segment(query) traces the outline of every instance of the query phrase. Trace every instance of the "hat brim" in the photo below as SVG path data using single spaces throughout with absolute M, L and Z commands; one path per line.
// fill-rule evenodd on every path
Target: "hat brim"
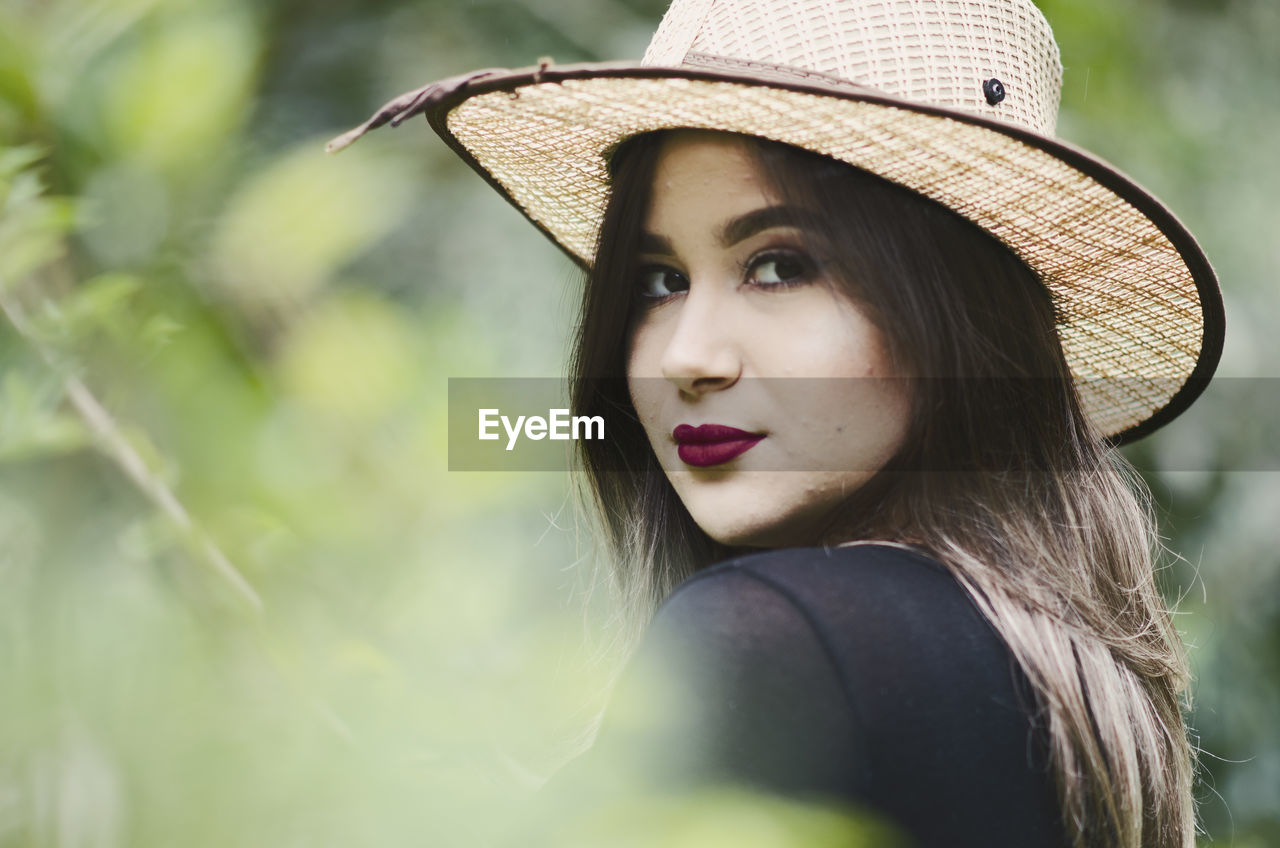
M 1102 160 L 1064 142 L 982 116 L 902 100 L 871 90 L 815 78 L 789 80 L 744 71 L 615 63 L 592 63 L 516 70 L 491 70 L 443 81 L 393 101 L 357 132 L 424 112 L 433 128 L 460 156 L 576 262 L 589 267 L 609 189 L 607 157 L 623 141 L 640 133 L 694 127 L 760 136 L 834 157 L 927 196 L 994 234 L 1039 275 L 1051 293 L 1060 318 L 1059 333 L 1087 415 L 1101 434 L 1119 444 L 1142 437 L 1176 417 L 1203 391 L 1221 356 L 1225 320 L 1216 276 L 1197 242 L 1175 216 L 1146 190 Z

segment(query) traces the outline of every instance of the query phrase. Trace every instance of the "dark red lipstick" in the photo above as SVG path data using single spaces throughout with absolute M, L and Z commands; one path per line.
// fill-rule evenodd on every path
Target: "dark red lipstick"
M 753 433 L 722 425 L 706 424 L 696 427 L 682 423 L 673 429 L 672 436 L 678 446 L 678 455 L 684 463 L 698 467 L 705 467 L 723 464 L 744 453 L 765 437 L 763 434 Z

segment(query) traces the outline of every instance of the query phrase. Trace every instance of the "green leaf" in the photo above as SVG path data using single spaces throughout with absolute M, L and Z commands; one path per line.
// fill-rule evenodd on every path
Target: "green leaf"
M 143 345 L 149 348 L 153 351 L 157 351 L 169 344 L 174 337 L 184 329 L 184 325 L 165 314 L 156 314 L 148 318 L 139 334 L 139 338 Z
M 89 436 L 83 424 L 78 418 L 60 411 L 63 395 L 60 384 L 51 375 L 33 383 L 27 375 L 15 370 L 5 373 L 0 393 L 0 461 L 15 461 L 50 456 L 62 455 L 82 449 L 88 444 Z
M 38 176 L 28 168 L 44 154 L 34 147 L 0 149 L 0 290 L 18 284 L 33 273 L 61 256 L 64 251 L 64 237 L 72 228 L 75 217 L 75 205 L 69 198 L 51 198 L 44 195 L 44 187 Z
M 142 281 L 133 275 L 118 273 L 108 273 L 89 280 L 60 302 L 64 331 L 74 338 L 82 338 L 97 330 L 105 330 L 117 336 L 132 329 L 128 320 L 130 300 L 142 289 Z
M 0 439 L 0 461 L 14 461 L 66 455 L 86 448 L 90 442 L 87 430 L 79 419 L 69 415 L 57 415 L 40 420 L 38 424 L 12 437 Z
M 0 180 L 9 181 L 13 176 L 39 162 L 43 160 L 47 154 L 45 150 L 35 145 L 26 145 L 11 147 L 0 147 Z

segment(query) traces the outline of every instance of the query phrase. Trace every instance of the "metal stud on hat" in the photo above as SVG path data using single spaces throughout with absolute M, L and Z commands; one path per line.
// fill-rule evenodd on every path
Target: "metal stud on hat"
M 392 100 L 363 125 L 330 143 L 337 150 L 375 127 L 425 113 L 432 126 L 461 157 L 578 263 L 589 266 L 608 193 L 607 156 L 630 136 L 661 129 L 700 128 L 761 136 L 824 154 L 889 179 L 943 204 L 998 237 L 1040 276 L 1054 298 L 1062 344 L 1089 419 L 1101 434 L 1121 442 L 1142 436 L 1176 416 L 1202 391 L 1221 354 L 1224 317 L 1216 277 L 1193 237 L 1158 200 L 1107 163 L 1054 137 L 1063 73 L 1050 27 L 1031 0 L 675 0 L 641 61 L 483 70 L 436 82 Z

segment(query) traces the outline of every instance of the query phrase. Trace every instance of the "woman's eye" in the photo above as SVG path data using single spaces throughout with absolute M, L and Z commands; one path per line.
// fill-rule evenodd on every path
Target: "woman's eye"
M 812 262 L 800 254 L 787 252 L 766 254 L 755 259 L 750 263 L 748 277 L 750 282 L 764 287 L 797 285 L 809 281 L 815 271 Z
M 665 298 L 677 293 L 687 291 L 689 287 L 688 279 L 683 275 L 669 268 L 657 266 L 652 266 L 641 269 L 638 275 L 637 284 L 640 293 L 643 297 L 655 299 Z

